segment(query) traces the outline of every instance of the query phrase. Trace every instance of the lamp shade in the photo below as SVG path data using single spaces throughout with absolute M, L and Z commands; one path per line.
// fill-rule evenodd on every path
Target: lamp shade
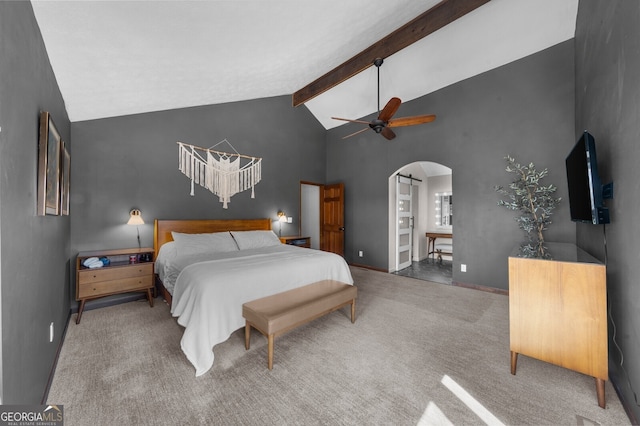
M 279 222 L 287 222 L 287 217 L 285 213 L 281 211 L 279 211 L 278 214 L 278 218 Z
M 136 209 L 134 209 L 130 211 L 130 217 L 127 223 L 129 225 L 140 225 L 144 224 L 144 220 L 142 219 L 140 210 Z

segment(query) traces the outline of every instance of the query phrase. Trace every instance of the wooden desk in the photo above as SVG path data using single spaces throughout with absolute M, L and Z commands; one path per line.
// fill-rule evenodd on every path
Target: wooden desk
M 432 255 L 435 253 L 435 242 L 437 238 L 452 238 L 452 233 L 429 232 L 428 233 L 427 231 L 426 236 L 428 240 L 428 252 L 427 256 Z

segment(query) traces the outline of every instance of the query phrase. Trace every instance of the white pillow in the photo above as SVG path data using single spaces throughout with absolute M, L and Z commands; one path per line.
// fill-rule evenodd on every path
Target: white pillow
M 273 246 L 281 244 L 281 242 L 274 232 L 270 230 L 258 230 L 254 231 L 230 231 L 237 244 L 239 249 L 242 250 L 266 247 Z
M 163 263 L 168 262 L 174 259 L 178 255 L 177 250 L 176 243 L 173 241 L 165 243 L 161 246 L 156 258 L 155 263 Z
M 177 251 L 181 255 L 188 255 L 209 252 L 227 252 L 238 251 L 238 247 L 235 241 L 229 232 L 206 233 L 200 234 L 191 234 L 172 232 L 172 236 L 176 244 Z
M 158 274 L 161 280 L 164 280 L 165 271 L 166 265 L 170 264 L 178 255 L 176 243 L 173 241 L 163 244 L 158 252 L 157 256 L 155 260 L 154 268 L 154 272 Z

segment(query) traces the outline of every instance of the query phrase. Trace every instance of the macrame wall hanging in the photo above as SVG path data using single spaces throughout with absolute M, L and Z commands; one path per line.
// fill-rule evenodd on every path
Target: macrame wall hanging
M 251 188 L 251 198 L 255 198 L 254 186 L 261 180 L 261 163 L 262 159 L 239 154 L 228 141 L 225 139 L 208 149 L 177 142 L 179 146 L 179 170 L 191 180 L 191 196 L 194 196 L 194 184 L 199 184 L 217 196 L 223 204 L 223 208 L 227 209 L 231 196 Z M 233 149 L 233 154 L 212 149 L 224 143 Z

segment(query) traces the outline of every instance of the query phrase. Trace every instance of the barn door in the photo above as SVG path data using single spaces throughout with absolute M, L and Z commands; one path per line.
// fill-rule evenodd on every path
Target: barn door
M 412 261 L 413 235 L 412 193 L 413 189 L 412 180 L 408 178 L 398 175 L 396 185 L 396 270 L 400 270 L 410 266 Z

